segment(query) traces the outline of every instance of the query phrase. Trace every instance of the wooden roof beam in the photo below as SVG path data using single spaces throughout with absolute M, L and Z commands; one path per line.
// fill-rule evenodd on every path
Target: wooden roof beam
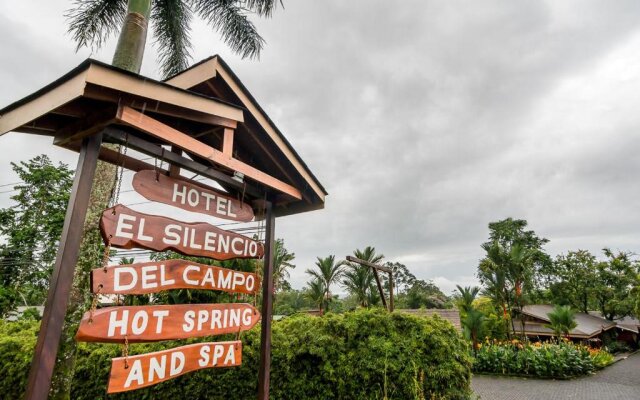
M 279 191 L 299 200 L 303 197 L 298 189 L 267 174 L 218 150 L 183 133 L 157 120 L 126 106 L 119 108 L 117 113 L 116 120 L 165 141 L 186 151 L 207 159 L 226 168 L 242 173 L 247 177 Z

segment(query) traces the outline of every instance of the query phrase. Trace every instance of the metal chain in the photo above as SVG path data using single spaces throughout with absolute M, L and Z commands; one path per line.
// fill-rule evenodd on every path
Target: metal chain
M 125 359 L 124 360 L 125 369 L 128 369 L 129 367 L 128 361 L 129 351 L 129 346 L 128 337 L 129 336 L 125 335 L 125 339 L 122 350 L 122 355 Z
M 90 309 L 89 323 L 91 324 L 93 322 L 93 318 L 95 311 L 97 308 L 98 301 L 98 297 L 103 286 L 101 283 L 98 287 L 98 290 L 94 294 L 92 299 L 92 303 Z
M 118 202 L 119 196 L 120 195 L 124 169 L 124 160 L 126 156 L 128 148 L 128 132 L 125 137 L 125 146 L 120 146 L 121 154 L 119 151 L 119 155 L 121 159 L 121 164 L 117 173 L 116 184 L 114 188 L 114 193 L 112 197 L 111 206 L 115 206 Z

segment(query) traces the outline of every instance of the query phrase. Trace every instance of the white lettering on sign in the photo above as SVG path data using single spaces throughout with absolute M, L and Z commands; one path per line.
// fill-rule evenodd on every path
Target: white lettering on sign
M 208 309 L 188 310 L 183 313 L 183 322 L 180 327 L 184 333 L 192 332 L 197 333 L 211 330 L 244 327 L 252 326 L 252 308 L 234 309 Z M 107 337 L 123 336 L 128 335 L 131 340 L 142 334 L 150 327 L 152 331 L 159 335 L 163 333 L 163 320 L 170 316 L 170 309 L 154 310 L 149 316 L 149 311 L 142 309 L 135 312 L 131 318 L 128 310 L 116 309 L 110 311 Z
M 220 197 L 210 193 L 187 187 L 178 183 L 173 184 L 172 202 L 184 205 L 187 204 L 192 207 L 197 207 L 203 204 L 206 211 L 211 211 L 215 206 L 215 211 L 217 214 L 224 215 L 231 217 L 237 217 L 236 213 L 233 212 L 233 203 L 226 198 Z
M 167 362 L 168 355 L 164 354 L 158 357 L 151 357 L 149 363 L 148 374 L 145 376 L 141 360 L 138 359 L 134 361 L 130 371 L 124 384 L 125 389 L 129 387 L 134 383 L 139 386 L 143 385 L 147 382 L 152 382 L 158 380 L 163 380 L 168 373 L 169 378 L 180 375 L 185 365 L 185 356 L 183 352 L 179 351 L 175 351 L 170 354 L 169 366 Z

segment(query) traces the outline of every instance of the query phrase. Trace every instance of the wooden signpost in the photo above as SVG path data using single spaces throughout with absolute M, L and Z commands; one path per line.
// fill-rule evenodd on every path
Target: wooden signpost
M 53 374 L 73 285 L 80 247 L 87 225 L 86 217 L 98 159 L 117 166 L 120 180 L 124 170 L 138 172 L 132 182 L 134 189 L 147 199 L 211 217 L 240 222 L 254 221 L 254 207 L 264 208 L 264 244 L 206 223 L 185 223 L 161 216 L 143 214 L 119 205 L 106 211 L 101 221 L 101 232 L 107 245 L 105 266 L 93 272 L 94 299 L 78 333 L 78 339 L 117 341 L 134 341 L 215 334 L 248 328 L 261 319 L 257 399 L 269 400 L 275 228 L 275 217 L 323 209 L 326 191 L 283 135 L 225 62 L 220 57 L 214 57 L 162 83 L 89 59 L 42 89 L 0 110 L 0 136 L 11 131 L 50 136 L 57 145 L 80 153 L 30 371 L 25 397 L 29 400 L 46 400 L 50 393 Z M 201 344 L 148 354 L 114 359 L 109 389 L 113 393 L 141 388 L 199 368 L 239 365 L 242 357 L 240 343 L 231 347 L 223 342 Z M 97 308 L 100 294 L 148 294 L 170 289 L 203 289 L 255 295 L 262 284 L 262 317 L 252 306 L 212 304 L 169 306 Z M 141 263 L 121 267 L 107 265 L 110 247 L 141 248 L 156 251 L 173 250 L 181 254 L 223 260 L 238 258 L 263 258 L 261 280 L 254 274 L 178 260 Z M 215 188 L 180 177 L 181 169 L 217 181 Z M 129 148 L 148 159 L 127 154 Z M 120 152 L 102 144 L 119 145 Z M 117 195 L 122 182 L 118 180 L 115 186 Z M 162 162 L 170 164 L 168 169 L 162 169 Z M 156 158 L 153 164 L 144 161 Z
M 107 392 L 115 393 L 138 389 L 156 384 L 179 376 L 187 373 L 207 368 L 240 366 L 242 359 L 242 343 L 238 341 L 231 341 L 227 342 L 205 343 L 193 344 L 162 351 L 126 357 L 113 358 Z
M 102 308 L 93 312 L 87 311 L 83 316 L 75 340 L 87 342 L 127 342 L 147 342 L 236 333 L 250 329 L 260 320 L 260 315 L 256 309 L 249 304 L 241 303 L 223 303 L 221 304 L 193 304 L 171 305 L 137 306 L 122 306 Z
M 91 277 L 91 287 L 93 293 L 110 294 L 145 294 L 172 289 L 189 289 L 218 290 L 232 293 L 255 294 L 259 291 L 261 280 L 257 274 L 208 265 L 177 259 L 158 261 L 112 266 L 92 270 Z
M 177 207 L 186 210 L 235 221 L 248 222 L 253 220 L 254 214 L 250 206 L 221 192 L 201 187 L 197 184 L 181 179 L 176 179 L 159 174 L 152 170 L 145 170 L 135 173 L 132 183 L 134 189 L 148 200 L 155 201 Z
M 104 211 L 100 223 L 100 228 L 104 241 L 113 246 L 127 249 L 134 248 L 141 248 L 158 251 L 172 250 L 185 255 L 212 258 L 218 260 L 225 260 L 233 258 L 261 258 L 264 254 L 263 244 L 239 234 L 226 231 L 207 223 L 186 223 L 165 217 L 140 213 L 121 205 L 117 205 Z

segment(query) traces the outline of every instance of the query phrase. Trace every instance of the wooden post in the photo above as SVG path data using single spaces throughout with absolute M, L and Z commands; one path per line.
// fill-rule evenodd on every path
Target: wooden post
M 27 387 L 26 400 L 46 400 L 49 393 L 53 371 L 56 360 L 61 335 L 71 288 L 74 277 L 74 270 L 78 260 L 79 251 L 88 204 L 102 139 L 102 132 L 83 139 L 71 193 L 67 209 L 59 247 L 57 254 L 46 303 L 32 362 Z
M 392 312 L 394 311 L 394 297 L 393 290 L 394 292 L 393 275 L 391 271 L 389 273 L 389 286 L 390 296 L 389 307 L 389 311 Z
M 388 310 L 388 308 L 381 281 L 378 272 L 376 268 L 372 268 L 376 282 L 379 292 L 384 308 Z
M 275 229 L 275 217 L 273 211 L 273 206 L 271 201 L 267 201 L 265 205 L 266 207 L 266 222 L 264 263 L 263 272 L 263 293 L 262 306 L 261 341 L 258 382 L 258 400 L 269 400 L 270 376 L 271 338 L 271 330 L 274 282 L 273 284 L 274 239 Z

